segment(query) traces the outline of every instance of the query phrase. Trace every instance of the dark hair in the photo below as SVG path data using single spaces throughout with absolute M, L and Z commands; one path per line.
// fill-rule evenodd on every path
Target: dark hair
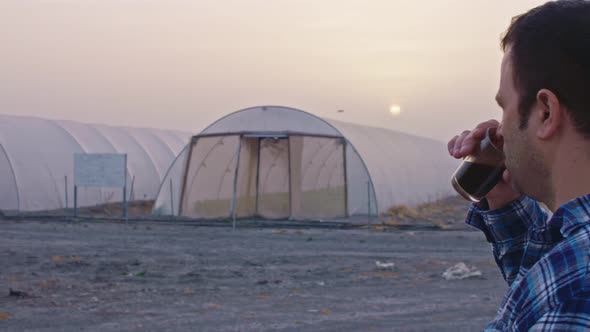
M 512 19 L 511 24 L 501 41 L 503 51 L 511 48 L 514 80 L 519 97 L 519 105 L 520 129 L 525 128 L 538 91 L 545 88 L 556 94 L 562 104 L 567 108 L 571 115 L 577 130 L 590 139 L 590 1 L 582 0 L 562 0 L 549 2 Z

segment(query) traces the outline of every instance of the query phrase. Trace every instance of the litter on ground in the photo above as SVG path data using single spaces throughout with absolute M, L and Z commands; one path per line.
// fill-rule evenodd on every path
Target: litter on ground
M 395 263 L 391 262 L 384 262 L 376 261 L 376 264 L 377 268 L 386 270 L 387 269 L 392 269 L 395 265 Z
M 467 266 L 465 263 L 461 262 L 447 269 L 442 275 L 444 279 L 449 280 L 460 280 L 470 278 L 478 278 L 482 277 L 482 272 L 473 266 Z

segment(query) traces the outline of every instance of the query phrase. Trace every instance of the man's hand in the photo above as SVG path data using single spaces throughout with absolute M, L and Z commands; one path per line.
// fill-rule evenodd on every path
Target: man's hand
M 458 159 L 466 157 L 475 151 L 479 144 L 485 137 L 487 129 L 500 126 L 497 120 L 489 120 L 478 125 L 471 131 L 467 130 L 451 139 L 448 143 L 448 150 L 450 155 Z M 498 183 L 486 196 L 487 201 L 490 209 L 497 209 L 505 206 L 514 200 L 520 197 L 521 194 L 512 189 L 510 182 L 510 175 L 508 170 L 506 170 L 503 175 L 503 180 Z

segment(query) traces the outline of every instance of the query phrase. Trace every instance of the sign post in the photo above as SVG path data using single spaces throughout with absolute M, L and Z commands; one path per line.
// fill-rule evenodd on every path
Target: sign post
M 74 153 L 74 217 L 77 218 L 78 214 L 77 204 L 78 200 L 77 190 L 79 186 L 84 187 L 111 187 L 122 188 L 123 204 L 122 215 L 123 219 L 127 218 L 126 186 L 127 162 L 127 154 L 90 154 Z

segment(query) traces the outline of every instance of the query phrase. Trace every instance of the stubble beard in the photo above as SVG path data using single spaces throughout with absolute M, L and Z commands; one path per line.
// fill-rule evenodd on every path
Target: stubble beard
M 517 146 L 512 147 L 516 149 L 511 152 L 509 148 L 506 154 L 506 167 L 510 173 L 511 179 L 510 184 L 513 190 L 526 195 L 538 201 L 545 202 L 550 201 L 551 191 L 551 180 L 550 173 L 544 163 L 542 154 L 539 149 L 530 142 L 524 130 L 518 130 L 516 135 L 513 138 L 513 142 L 519 142 Z

